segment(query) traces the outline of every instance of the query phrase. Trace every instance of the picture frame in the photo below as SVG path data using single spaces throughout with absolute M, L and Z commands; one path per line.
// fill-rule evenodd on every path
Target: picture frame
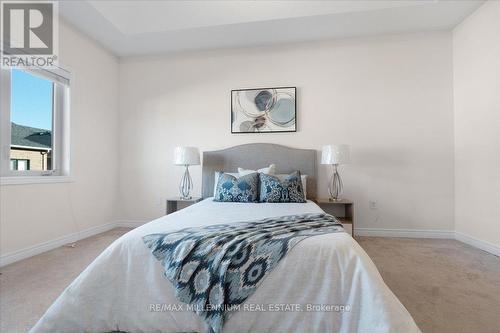
M 296 87 L 289 86 L 287 87 L 255 88 L 239 89 L 231 90 L 231 133 L 235 134 L 254 133 L 288 133 L 297 131 L 297 110 Z

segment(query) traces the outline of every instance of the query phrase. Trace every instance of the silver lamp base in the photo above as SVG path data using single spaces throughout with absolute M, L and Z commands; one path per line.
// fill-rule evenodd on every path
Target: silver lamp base
M 185 165 L 185 171 L 181 179 L 180 186 L 179 184 L 180 199 L 183 200 L 189 200 L 193 198 L 190 194 L 190 193 L 193 187 L 193 183 L 188 169 L 189 165 Z
M 343 188 L 343 184 L 340 176 L 338 172 L 338 165 L 333 163 L 332 167 L 333 169 L 332 174 L 328 188 L 328 189 L 330 196 L 330 201 L 339 201 L 341 200 L 340 195 L 342 194 Z

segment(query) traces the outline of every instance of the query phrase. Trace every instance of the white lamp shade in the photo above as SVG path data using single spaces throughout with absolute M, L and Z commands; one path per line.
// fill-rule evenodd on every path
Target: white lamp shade
M 321 164 L 344 164 L 349 163 L 350 159 L 350 155 L 349 146 L 344 144 L 334 144 L 332 145 L 326 145 L 322 147 L 322 155 Z
M 177 165 L 199 165 L 200 163 L 200 155 L 197 147 L 176 147 L 174 153 L 174 164 Z

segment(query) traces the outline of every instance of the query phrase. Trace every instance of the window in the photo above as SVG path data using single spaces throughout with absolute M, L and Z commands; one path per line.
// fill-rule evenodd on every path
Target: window
M 10 160 L 11 164 L 11 170 L 30 170 L 30 160 L 28 159 L 12 159 Z
M 1 164 L 1 177 L 34 176 L 65 176 L 69 174 L 69 73 L 62 70 L 28 69 L 10 69 L 2 68 L 1 73 L 1 115 L 1 146 L 2 152 L 0 160 Z

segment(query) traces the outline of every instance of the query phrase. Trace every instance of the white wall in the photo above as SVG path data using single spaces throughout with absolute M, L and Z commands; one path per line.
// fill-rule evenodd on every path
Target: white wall
M 355 200 L 358 227 L 377 228 L 453 230 L 454 206 L 452 54 L 451 32 L 427 33 L 297 44 L 284 46 L 189 53 L 166 57 L 127 59 L 120 64 L 120 110 L 120 185 L 119 196 L 120 218 L 127 220 L 147 220 L 164 214 L 164 197 L 177 195 L 182 168 L 172 166 L 173 148 L 178 145 L 194 145 L 205 151 L 251 142 L 270 142 L 296 147 L 319 149 L 325 143 L 346 143 L 352 146 L 352 164 L 344 167 L 345 197 Z M 285 134 L 230 134 L 230 90 L 238 88 L 284 86 L 298 86 L 298 132 Z M 329 170 L 320 165 L 319 194 L 325 197 Z M 192 167 L 196 193 L 200 193 L 201 167 Z M 378 201 L 379 210 L 369 210 L 368 200 Z
M 456 232 L 500 246 L 500 1 L 489 1 L 481 7 L 453 30 L 453 40 L 455 131 L 455 222 Z
M 88 229 L 114 221 L 117 178 L 116 174 L 118 157 L 117 143 L 117 95 L 118 59 L 63 22 L 60 23 L 60 63 L 71 71 L 73 79 L 71 89 L 71 117 L 72 173 L 75 181 L 71 183 L 19 185 L 1 185 L 0 190 L 0 251 L 3 258 L 17 251 L 62 237 L 80 230 Z

